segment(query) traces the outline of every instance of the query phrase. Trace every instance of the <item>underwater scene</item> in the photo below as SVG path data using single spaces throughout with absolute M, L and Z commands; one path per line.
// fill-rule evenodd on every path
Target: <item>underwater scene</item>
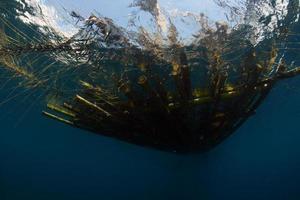
M 61 200 L 102 199 L 175 199 L 208 200 L 231 199 L 279 199 L 298 200 L 300 196 L 300 137 L 298 127 L 300 116 L 300 51 L 300 0 L 88 0 L 0 0 L 0 200 L 31 199 L 57 199 Z

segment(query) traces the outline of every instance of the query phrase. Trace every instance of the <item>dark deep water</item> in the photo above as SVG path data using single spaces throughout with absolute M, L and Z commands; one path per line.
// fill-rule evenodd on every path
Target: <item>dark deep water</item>
M 28 100 L 16 99 L 0 106 L 0 200 L 17 200 L 21 199 L 42 200 L 90 200 L 99 199 L 104 200 L 119 199 L 150 200 L 154 199 L 163 200 L 167 199 L 210 200 L 228 199 L 239 200 L 267 199 L 280 200 L 284 199 L 293 200 L 300 199 L 299 183 L 300 179 L 300 137 L 299 130 L 300 108 L 300 91 L 298 87 L 300 83 L 300 76 L 289 80 L 279 82 L 273 89 L 271 93 L 257 111 L 256 115 L 252 117 L 237 131 L 220 145 L 206 153 L 191 155 L 179 155 L 143 148 L 73 128 L 41 116 L 42 107 L 39 103 L 28 110 L 24 109 L 17 110 L 23 106 L 28 106 Z
M 296 86 L 300 84 L 300 77 L 278 83 L 264 103 L 257 111 L 256 115 L 248 120 L 235 134 L 210 152 L 196 155 L 177 155 L 146 149 L 92 134 L 66 126 L 41 116 L 39 107 L 33 109 L 16 125 L 16 121 L 22 113 L 15 112 L 10 106 L 18 104 L 20 100 L 16 100 L 2 106 L 0 142 L 0 200 L 37 199 L 151 199 L 206 199 L 210 200 L 227 199 L 284 199 L 295 200 L 300 198 L 299 184 L 300 178 L 300 146 L 299 123 L 300 109 L 299 105 L 300 93 Z

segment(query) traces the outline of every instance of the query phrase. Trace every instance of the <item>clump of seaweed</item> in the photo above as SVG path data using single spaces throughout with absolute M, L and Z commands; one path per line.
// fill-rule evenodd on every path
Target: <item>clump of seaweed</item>
M 202 27 L 200 33 L 195 35 L 192 43 L 186 44 L 180 40 L 177 28 L 169 17 L 167 36 L 163 39 L 163 29 L 157 25 L 157 30 L 160 34 L 153 35 L 141 26 L 136 33 L 128 32 L 123 28 L 116 25 L 111 19 L 94 15 L 85 18 L 73 11 L 70 15 L 76 19 L 76 24 L 82 26 L 76 35 L 70 38 L 45 41 L 10 46 L 16 40 L 10 37 L 4 31 L 0 31 L 0 60 L 1 66 L 29 80 L 31 87 L 46 87 L 49 91 L 49 82 L 56 86 L 60 82 L 75 90 L 58 97 L 50 99 L 43 114 L 54 119 L 73 126 L 140 145 L 147 146 L 169 151 L 186 152 L 205 150 L 217 144 L 232 133 L 248 119 L 267 96 L 272 88 L 279 80 L 292 77 L 300 74 L 300 68 L 285 63 L 278 45 L 289 33 L 278 27 L 279 34 L 273 36 L 258 44 L 251 43 L 249 33 L 251 29 L 245 25 L 230 30 L 228 24 L 217 22 L 213 28 L 206 25 Z M 20 65 L 20 59 L 28 54 L 49 60 L 35 74 Z M 131 5 L 142 6 L 143 10 L 148 10 L 157 21 L 159 13 L 156 0 L 146 6 L 147 1 L 138 1 Z M 66 74 L 75 74 L 66 78 Z M 198 19 L 204 19 L 203 14 Z M 201 21 L 202 25 L 207 22 Z

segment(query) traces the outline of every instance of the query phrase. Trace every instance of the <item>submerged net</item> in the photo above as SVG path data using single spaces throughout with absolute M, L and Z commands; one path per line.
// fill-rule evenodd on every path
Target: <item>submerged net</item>
M 38 88 L 47 91 L 47 107 L 43 113 L 49 117 L 73 126 L 140 145 L 149 146 L 168 151 L 187 152 L 207 149 L 217 144 L 237 129 L 247 118 L 253 114 L 277 81 L 298 75 L 300 71 L 295 62 L 298 54 L 294 53 L 294 59 L 285 56 L 298 50 L 297 41 L 299 37 L 297 33 L 299 5 L 299 1 L 227 1 L 215 0 L 214 3 L 226 12 L 227 21 L 213 21 L 204 14 L 175 11 L 168 14 L 156 0 L 136 0 L 129 6 L 135 9 L 126 28 L 116 24 L 112 19 L 96 14 L 84 16 L 77 12 L 64 10 L 67 17 L 63 19 L 74 27 L 72 35 L 61 32 L 43 17 L 42 7 L 36 8 L 32 1 L 3 2 L 1 6 L 0 56 L 1 70 L 9 71 L 26 88 Z M 30 20 L 29 16 L 41 17 L 37 24 Z M 146 26 L 140 15 L 151 20 Z M 193 28 L 186 32 L 180 31 L 192 24 Z

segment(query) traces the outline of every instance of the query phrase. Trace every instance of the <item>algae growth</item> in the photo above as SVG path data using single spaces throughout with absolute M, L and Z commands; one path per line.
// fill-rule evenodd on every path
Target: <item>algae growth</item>
M 171 16 L 165 13 L 156 0 L 140 0 L 133 2 L 130 6 L 136 8 L 150 16 L 152 22 L 150 28 L 141 24 L 136 13 L 130 18 L 127 29 L 118 25 L 111 19 L 95 13 L 85 17 L 74 11 L 66 11 L 77 31 L 72 36 L 66 36 L 50 26 L 37 26 L 37 24 L 24 24 L 24 17 L 15 18 L 20 11 L 18 7 L 22 5 L 34 14 L 34 7 L 26 2 L 3 3 L 1 8 L 0 55 L 1 70 L 11 71 L 12 76 L 21 77 L 21 85 L 26 88 L 40 88 L 49 94 L 46 98 L 48 102 L 43 114 L 48 117 L 78 128 L 86 129 L 95 133 L 124 140 L 135 144 L 152 147 L 168 151 L 191 152 L 209 149 L 222 141 L 231 134 L 251 116 L 267 96 L 272 88 L 279 80 L 289 78 L 300 74 L 300 69 L 289 60 L 284 59 L 286 52 L 294 50 L 296 43 L 292 41 L 299 36 L 293 32 L 298 23 L 299 1 L 289 1 L 284 7 L 276 1 L 245 1 L 241 8 L 234 7 L 225 1 L 215 1 L 216 5 L 228 10 L 227 22 L 217 21 L 213 22 L 203 13 L 198 14 L 187 12 Z M 197 30 L 189 37 L 181 34 L 178 28 L 178 16 L 184 21 L 193 21 Z M 21 23 L 32 35 L 18 28 L 14 23 Z M 272 12 L 266 14 L 261 5 L 268 5 Z M 50 95 L 60 90 L 65 91 L 58 95 Z

